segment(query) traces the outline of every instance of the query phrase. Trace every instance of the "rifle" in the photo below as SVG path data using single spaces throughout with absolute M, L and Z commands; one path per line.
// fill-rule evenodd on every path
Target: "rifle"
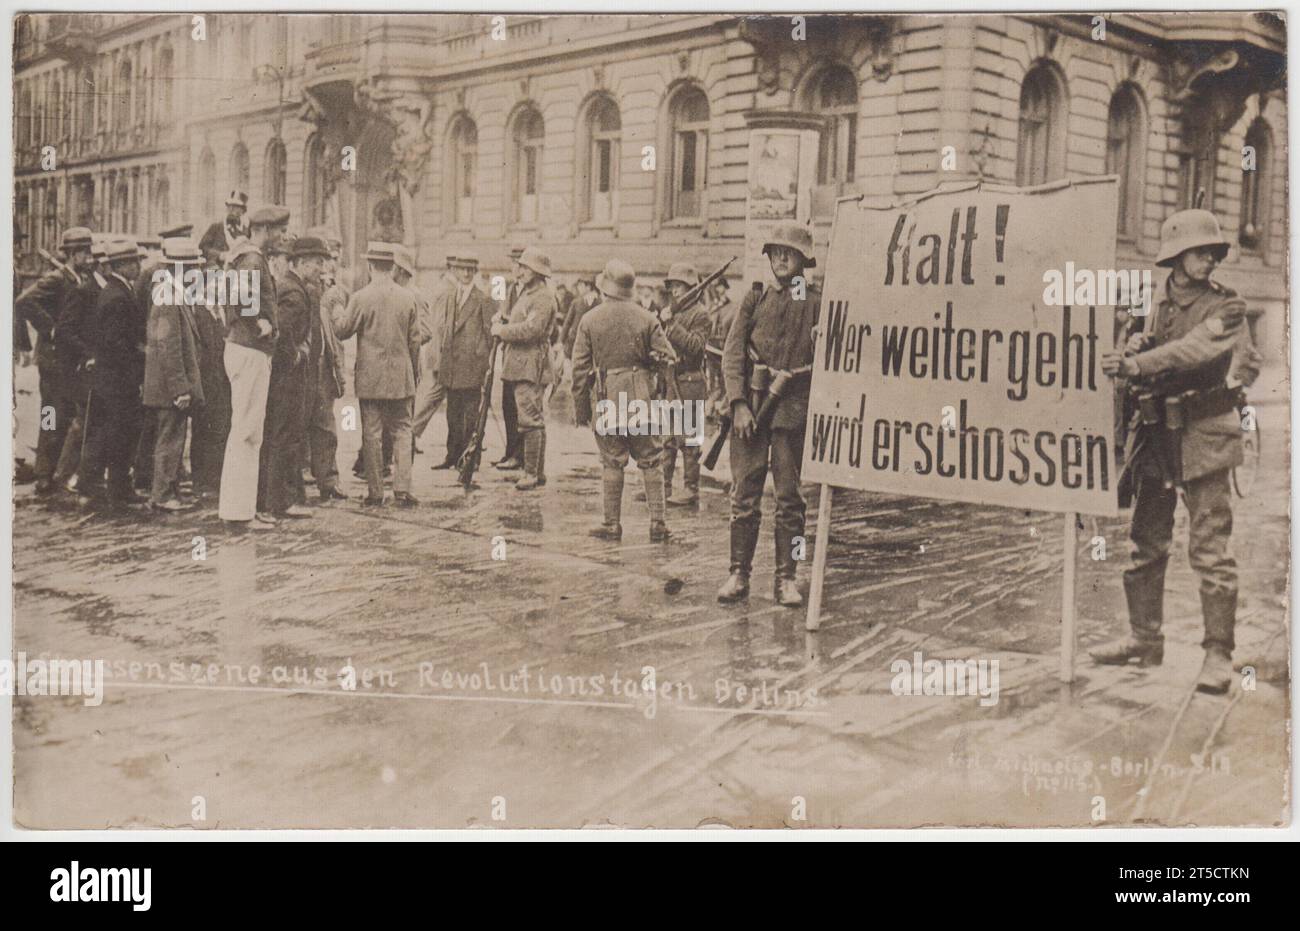
M 734 256 L 687 291 L 680 299 L 674 300 L 668 305 L 669 320 L 693 308 L 704 296 L 709 286 L 723 276 L 737 257 Z M 664 365 L 664 377 L 667 384 L 669 398 L 681 399 L 682 395 L 677 382 L 675 362 Z
M 501 343 L 500 338 L 493 338 L 489 354 L 489 362 L 481 390 L 480 403 L 476 417 L 475 430 L 457 464 L 460 483 L 467 489 L 472 486 L 473 477 L 480 464 L 487 419 L 490 408 L 496 356 Z
M 722 450 L 728 439 L 732 426 L 731 408 L 728 404 L 727 411 L 720 419 L 719 431 L 707 453 L 702 460 L 702 464 L 705 469 L 711 471 L 715 468 Z M 748 354 L 746 351 L 742 373 L 743 382 L 747 386 L 749 382 L 749 365 Z M 763 285 L 760 281 L 755 281 L 751 287 L 756 299 L 762 293 Z M 749 334 L 746 331 L 743 338 L 746 346 L 748 346 Z M 731 324 L 733 328 L 740 323 L 738 319 Z

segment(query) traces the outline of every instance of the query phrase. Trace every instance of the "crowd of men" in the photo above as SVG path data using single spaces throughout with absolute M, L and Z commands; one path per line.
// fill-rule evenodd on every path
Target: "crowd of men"
M 511 250 L 513 280 L 480 288 L 477 260 L 448 255 L 444 274 L 428 296 L 415 286 L 413 255 L 399 243 L 369 242 L 366 284 L 351 294 L 338 267 L 341 243 L 324 230 L 289 237 L 289 209 L 265 206 L 246 218 L 247 196 L 232 191 L 225 216 L 196 243 L 187 224 L 163 230 L 155 240 L 96 236 L 83 227 L 64 230 L 55 267 L 16 299 L 15 337 L 36 331 L 41 421 L 33 479 L 38 496 L 74 490 L 84 508 L 144 502 L 134 489 L 147 487 L 153 509 L 179 512 L 215 495 L 219 516 L 234 528 L 270 529 L 283 519 L 308 518 L 305 467 L 322 502 L 346 498 L 338 483 L 336 401 L 345 391 L 343 340 L 356 338 L 354 384 L 364 441 L 354 472 L 366 480 L 365 507 L 385 505 L 384 476 L 391 470 L 394 504 L 415 507 L 410 478 L 415 445 L 444 401 L 447 409 L 446 456 L 434 468 L 453 468 L 470 448 L 481 450 L 480 397 L 492 367 L 500 380 L 506 447 L 495 468 L 522 472 L 514 488 L 531 493 L 546 486 L 547 401 L 556 384 L 568 382 L 578 425 L 592 424 L 602 468 L 603 519 L 592 535 L 621 541 L 625 468 L 634 460 L 642 475 L 652 543 L 670 539 L 665 509 L 698 504 L 701 450 L 680 433 L 603 429 L 596 415 L 602 401 L 629 405 L 667 399 L 704 407 L 731 444 L 730 572 L 717 597 L 724 604 L 747 598 L 767 475 L 774 477 L 775 601 L 797 607 L 796 551 L 806 529 L 800 477 L 820 292 L 804 275 L 816 263 L 806 227 L 778 226 L 762 246 L 773 275 L 733 306 L 723 277 L 704 279 L 690 263 L 674 263 L 662 283 L 641 279 L 625 261 L 611 259 L 597 277 L 559 285 L 548 256 L 536 246 Z M 1145 328 L 1102 357 L 1104 373 L 1128 383 L 1135 405 L 1120 491 L 1133 499 L 1133 565 L 1124 575 L 1132 635 L 1092 655 L 1101 664 L 1159 665 L 1163 658 L 1162 589 L 1179 491 L 1190 513 L 1190 562 L 1200 578 L 1206 657 L 1197 686 L 1218 694 L 1228 689 L 1237 607 L 1237 572 L 1227 546 L 1232 524 L 1229 471 L 1243 460 L 1239 412 L 1259 367 L 1240 298 L 1210 278 L 1230 248 L 1211 212 L 1187 209 L 1165 220 L 1157 264 L 1170 270 L 1164 296 Z M 249 275 L 257 295 L 175 301 L 173 289 L 156 287 L 159 270 L 174 276 L 205 267 Z M 186 447 L 194 497 L 181 494 Z M 678 458 L 682 465 L 682 491 L 672 490 Z

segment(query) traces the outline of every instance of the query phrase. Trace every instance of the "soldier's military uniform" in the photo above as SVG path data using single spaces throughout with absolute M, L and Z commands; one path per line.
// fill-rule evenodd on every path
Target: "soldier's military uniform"
M 209 267 L 220 267 L 237 241 L 248 236 L 249 230 L 242 219 L 248 203 L 248 194 L 238 191 L 232 191 L 225 203 L 229 213 L 225 219 L 213 222 L 205 232 L 198 245 Z
M 722 354 L 728 334 L 737 312 L 736 304 L 729 298 L 724 298 L 710 309 L 711 332 L 705 348 L 705 367 L 710 409 L 707 415 L 714 424 L 727 410 L 725 385 L 722 375 Z
M 705 347 L 712 329 L 711 320 L 702 300 L 682 313 L 673 315 L 664 324 L 665 333 L 677 358 L 674 375 L 667 387 L 670 401 L 680 399 L 684 405 L 703 406 L 708 394 L 704 371 Z M 665 443 L 664 475 L 668 504 L 676 506 L 693 506 L 698 504 L 701 446 L 688 444 L 681 432 L 674 432 Z M 672 265 L 664 284 L 670 288 L 676 282 L 691 288 L 698 284 L 699 278 L 694 267 L 685 262 Z M 683 461 L 683 493 L 679 496 L 673 495 L 672 488 L 676 461 L 679 450 Z
M 620 394 L 629 407 L 635 400 L 648 405 L 653 396 L 656 366 L 674 360 L 673 351 L 655 315 L 632 302 L 634 271 L 626 262 L 611 260 L 596 281 L 604 300 L 580 318 L 575 337 L 573 361 L 575 420 L 581 425 L 592 421 L 602 466 L 604 521 L 592 534 L 611 541 L 621 539 L 621 505 L 625 468 L 631 456 L 641 471 L 651 520 L 651 542 L 659 542 L 669 537 L 664 521 L 665 505 L 661 439 L 652 433 L 640 435 L 630 430 L 609 431 L 596 406 L 603 400 L 620 407 Z
M 756 428 L 752 437 L 742 437 L 733 425 L 730 441 L 730 464 L 732 476 L 730 577 L 717 597 L 725 603 L 748 595 L 748 582 L 761 522 L 761 499 L 769 467 L 774 478 L 776 505 L 774 528 L 777 602 L 794 607 L 802 602 L 794 584 L 796 569 L 792 540 L 805 534 L 805 507 L 800 481 L 810 382 L 809 377 L 794 377 L 777 402 L 768 428 Z M 814 350 L 812 331 L 818 316 L 820 291 L 806 281 L 802 300 L 794 296 L 792 282 L 779 282 L 760 291 L 750 291 L 739 308 L 724 349 L 723 370 L 727 399 L 734 414 L 742 404 L 757 418 L 764 393 L 756 389 L 758 375 L 774 376 L 811 366 Z M 803 255 L 804 268 L 815 265 L 810 234 L 800 226 L 778 227 L 764 246 L 765 253 L 777 245 Z
M 1123 644 L 1092 654 L 1097 662 L 1159 665 L 1163 655 L 1163 591 L 1179 487 L 1189 512 L 1189 561 L 1199 577 L 1207 662 L 1198 685 L 1203 691 L 1222 692 L 1228 687 L 1238 593 L 1236 565 L 1228 549 L 1232 527 L 1230 470 L 1243 462 L 1242 424 L 1237 406 L 1239 395 L 1228 387 L 1228 380 L 1248 386 L 1258 374 L 1258 361 L 1245 320 L 1245 304 L 1234 291 L 1210 280 L 1198 281 L 1171 273 L 1162 299 L 1155 310 L 1141 350 L 1130 357 L 1136 369 L 1135 390 L 1147 396 L 1137 410 L 1128 437 L 1124 478 L 1132 480 L 1136 494 L 1131 530 L 1132 564 L 1123 576 L 1133 638 Z M 1179 267 L 1184 252 L 1210 247 L 1220 262 L 1229 249 L 1211 212 L 1191 209 L 1173 215 L 1164 223 L 1157 265 Z M 1161 422 L 1143 423 L 1142 405 L 1157 412 Z
M 501 458 L 493 462 L 494 466 L 505 471 L 523 468 L 523 451 L 522 438 L 518 424 L 518 412 L 513 393 L 503 383 L 502 398 L 502 416 L 506 447 Z M 499 317 L 506 319 L 519 296 L 519 286 L 512 278 L 507 285 L 505 300 L 499 305 Z M 512 263 L 517 262 L 525 249 L 520 246 L 513 246 L 508 253 Z M 504 347 L 502 353 L 504 358 Z
M 40 398 L 39 407 L 41 424 L 38 434 L 35 468 L 38 494 L 55 490 L 54 478 L 69 427 L 77 415 L 75 385 L 57 349 L 57 324 L 60 318 L 75 312 L 70 306 L 82 298 L 82 277 L 68 265 L 63 270 L 55 269 L 45 274 L 19 296 L 14 304 L 17 319 L 31 324 L 37 334 L 36 361 L 38 369 Z M 67 257 L 74 250 L 88 250 L 92 242 L 90 229 L 77 227 L 65 230 L 59 247 Z M 46 418 L 46 407 L 53 413 L 51 418 Z
M 521 490 L 529 490 L 546 484 L 545 465 L 546 432 L 543 408 L 544 391 L 553 376 L 549 350 L 549 340 L 556 312 L 556 300 L 544 281 L 552 275 L 550 259 L 534 247 L 524 249 L 517 262 L 543 279 L 532 284 L 518 295 L 506 323 L 498 325 L 496 334 L 504 344 L 501 375 L 504 390 L 511 393 L 518 416 L 518 430 L 523 448 L 525 476 L 515 484 Z

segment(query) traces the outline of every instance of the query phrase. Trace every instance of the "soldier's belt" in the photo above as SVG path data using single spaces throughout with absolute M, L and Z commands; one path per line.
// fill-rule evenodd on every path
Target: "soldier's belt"
M 626 374 L 640 371 L 649 372 L 650 370 L 641 366 L 632 366 L 630 367 L 623 367 L 603 369 L 599 370 L 603 376 Z

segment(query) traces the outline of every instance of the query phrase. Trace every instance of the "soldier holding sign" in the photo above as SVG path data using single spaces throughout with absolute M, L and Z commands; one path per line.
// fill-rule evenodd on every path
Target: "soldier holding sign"
M 1144 334 L 1133 337 L 1127 346 L 1102 355 L 1102 371 L 1134 380 L 1139 397 L 1126 452 L 1125 477 L 1135 485 L 1136 497 L 1132 523 L 1133 565 L 1123 575 L 1132 632 L 1127 640 L 1091 655 L 1098 664 L 1160 665 L 1163 657 L 1162 608 L 1165 577 L 1179 488 L 1189 511 L 1189 559 L 1199 577 L 1204 626 L 1205 662 L 1197 683 L 1198 690 L 1220 695 L 1229 688 L 1238 591 L 1236 565 L 1227 548 L 1232 526 L 1229 471 L 1243 461 L 1239 384 L 1252 382 L 1259 369 L 1245 323 L 1245 304 L 1234 292 L 1209 279 L 1230 249 L 1212 212 L 1185 210 L 1171 216 L 1163 225 L 1157 265 L 1172 268 L 1165 294 Z
M 805 269 L 815 266 L 811 234 L 799 225 L 777 226 L 761 250 L 768 257 L 776 283 L 746 296 L 727 335 L 722 364 L 727 400 L 732 413 L 731 448 L 732 495 L 730 576 L 718 593 L 719 602 L 732 603 L 748 596 L 751 567 L 761 521 L 761 497 L 770 466 L 776 489 L 774 528 L 776 568 L 775 597 L 780 606 L 797 607 L 803 603 L 795 584 L 794 540 L 805 533 L 805 505 L 800 486 L 811 369 L 814 353 L 813 329 L 819 310 L 820 292 L 803 278 Z

